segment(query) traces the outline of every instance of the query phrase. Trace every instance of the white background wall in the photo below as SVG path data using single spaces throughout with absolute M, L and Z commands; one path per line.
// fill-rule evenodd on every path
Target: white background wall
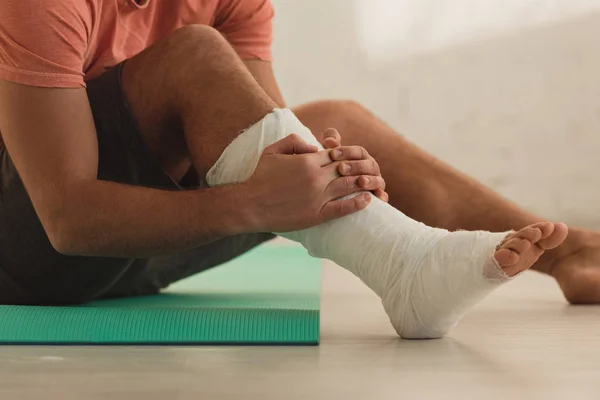
M 390 125 L 430 152 L 477 178 L 523 206 L 545 216 L 578 225 L 600 228 L 600 0 L 274 0 L 276 10 L 274 54 L 276 72 L 288 103 L 292 105 L 321 98 L 344 98 L 357 100 L 373 110 Z

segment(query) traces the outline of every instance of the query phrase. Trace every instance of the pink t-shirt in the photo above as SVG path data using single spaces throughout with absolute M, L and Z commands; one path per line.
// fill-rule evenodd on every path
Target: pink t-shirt
M 0 78 L 22 84 L 49 87 L 84 87 L 86 81 L 99 75 L 105 70 L 138 53 L 177 28 L 192 24 L 202 24 L 212 26 L 224 35 L 243 59 L 255 59 L 270 60 L 273 9 L 270 0 L 0 0 Z

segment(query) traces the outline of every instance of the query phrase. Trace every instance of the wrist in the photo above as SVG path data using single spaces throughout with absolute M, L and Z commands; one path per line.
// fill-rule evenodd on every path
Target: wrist
M 209 190 L 218 190 L 222 192 L 222 196 L 214 196 L 217 200 L 216 208 L 215 212 L 220 214 L 219 236 L 224 237 L 248 233 L 262 232 L 262 226 L 260 217 L 259 206 L 256 201 L 250 187 L 244 183 L 240 183 Z

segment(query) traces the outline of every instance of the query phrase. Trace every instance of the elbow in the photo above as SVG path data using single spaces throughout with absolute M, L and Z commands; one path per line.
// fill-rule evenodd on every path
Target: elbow
M 53 218 L 51 222 L 43 224 L 48 238 L 51 245 L 58 253 L 69 256 L 83 256 L 89 254 L 90 250 L 86 240 L 86 235 L 82 234 L 82 230 L 80 224 L 73 220 L 75 218 L 60 216 L 62 217 Z
M 59 253 L 63 255 L 70 256 L 79 256 L 84 255 L 79 249 L 81 248 L 75 244 L 73 240 L 64 238 L 60 238 L 54 237 L 50 241 L 54 249 Z
M 90 204 L 89 198 L 93 198 L 88 194 L 87 185 L 80 184 L 67 186 L 65 185 L 59 186 L 60 190 L 49 190 L 44 193 L 44 197 L 40 198 L 31 197 L 37 215 L 42 225 L 49 243 L 59 253 L 70 256 L 82 256 L 91 255 L 93 240 L 91 233 L 98 231 L 93 228 L 95 220 L 92 216 L 94 215 L 93 208 Z

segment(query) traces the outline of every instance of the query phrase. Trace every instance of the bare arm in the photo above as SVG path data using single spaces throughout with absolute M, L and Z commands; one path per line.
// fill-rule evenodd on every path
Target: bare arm
M 189 191 L 165 191 L 97 180 L 98 152 L 96 132 L 85 89 L 51 89 L 26 86 L 0 81 L 0 127 L 6 146 L 32 201 L 37 214 L 53 246 L 60 252 L 73 255 L 119 256 L 140 258 L 192 247 L 238 233 L 299 230 L 355 212 L 367 206 L 369 197 L 337 200 L 351 193 L 382 187 L 383 180 L 360 181 L 361 175 L 338 177 L 334 171 L 339 165 L 331 162 L 328 152 L 319 152 L 294 134 L 266 148 L 252 177 L 245 183 L 218 188 Z
M 97 138 L 85 89 L 52 89 L 31 87 L 0 81 L 0 129 L 11 157 L 23 181 L 38 215 L 52 243 L 57 250 L 66 254 L 141 257 L 193 247 L 226 236 L 253 230 L 251 211 L 244 197 L 245 186 L 239 185 L 221 188 L 185 192 L 156 190 L 97 180 L 98 158 Z

